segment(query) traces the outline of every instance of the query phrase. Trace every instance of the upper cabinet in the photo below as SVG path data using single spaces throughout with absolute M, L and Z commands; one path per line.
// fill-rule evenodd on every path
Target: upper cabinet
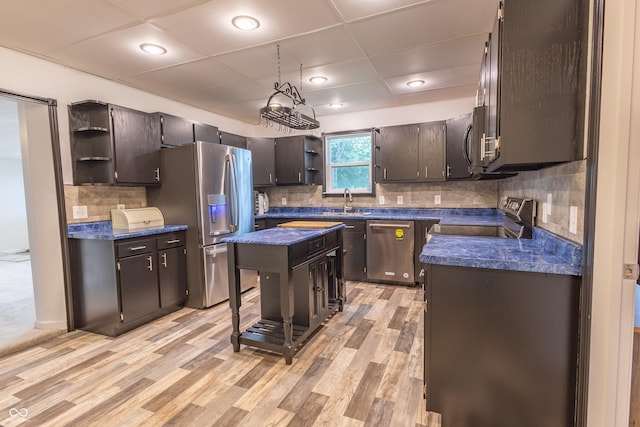
M 68 106 L 73 167 L 73 180 L 75 185 L 100 184 L 144 185 L 158 185 L 160 181 L 160 137 L 159 128 L 155 124 L 153 115 L 139 111 L 97 101 L 82 101 Z
M 218 132 L 218 128 L 215 126 L 197 122 L 193 122 L 193 135 L 194 141 L 202 141 L 214 143 L 220 143 Z
M 162 147 L 171 147 L 183 145 L 191 143 L 194 141 L 193 130 L 193 122 L 183 118 L 160 112 L 157 112 L 152 114 L 154 115 L 155 124 L 159 129 Z
M 322 151 L 322 140 L 314 136 L 306 135 L 295 136 L 276 138 L 275 143 L 275 168 L 276 184 L 281 185 L 322 185 L 322 179 L 323 160 Z
M 219 131 L 219 140 L 221 144 L 232 146 L 245 149 L 247 148 L 247 139 L 246 137 L 222 131 Z
M 438 122 L 384 127 L 380 129 L 376 144 L 379 170 L 378 181 L 382 183 L 391 182 L 416 182 L 439 181 L 445 180 L 445 122 Z
M 484 106 L 485 116 L 483 134 L 473 131 L 478 151 L 487 172 L 535 169 L 557 163 L 583 159 L 583 147 L 586 91 L 588 3 L 580 0 L 542 0 L 534 2 L 526 0 L 505 0 L 500 2 L 494 26 L 485 50 L 478 93 L 478 106 Z
M 253 182 L 254 187 L 275 186 L 275 138 L 247 138 L 247 148 L 252 152 Z

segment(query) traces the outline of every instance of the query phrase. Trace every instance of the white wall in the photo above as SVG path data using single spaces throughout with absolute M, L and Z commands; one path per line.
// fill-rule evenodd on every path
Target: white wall
M 0 182 L 2 206 L 0 210 L 0 232 L 2 236 L 0 240 L 0 252 L 8 252 L 28 249 L 29 247 L 25 200 L 24 186 L 22 170 L 22 163 L 20 158 L 2 158 L 0 152 Z

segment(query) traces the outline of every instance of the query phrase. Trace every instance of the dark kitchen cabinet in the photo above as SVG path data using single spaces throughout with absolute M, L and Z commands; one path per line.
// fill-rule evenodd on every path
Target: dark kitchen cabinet
M 220 140 L 217 127 L 212 125 L 197 122 L 193 122 L 193 135 L 194 141 L 202 141 L 214 143 L 220 143 Z
M 154 115 L 98 101 L 82 101 L 70 105 L 68 109 L 69 114 L 71 146 L 73 165 L 73 185 L 100 184 L 145 185 L 160 185 L 160 129 L 154 124 Z
M 161 140 L 161 147 L 171 147 L 183 145 L 191 143 L 194 141 L 193 132 L 193 122 L 183 118 L 160 112 L 153 113 L 155 125 L 159 127 L 159 131 Z
M 345 227 L 343 230 L 343 249 L 344 253 L 343 262 L 343 275 L 346 280 L 366 281 L 366 232 L 365 221 L 345 220 Z
M 75 319 L 77 328 L 112 336 L 116 336 L 180 308 L 187 296 L 186 254 L 185 249 L 185 232 L 161 233 L 156 235 L 116 240 L 84 239 L 69 239 L 72 264 L 72 283 Z
M 446 180 L 454 180 L 467 179 L 471 177 L 469 169 L 471 165 L 470 160 L 470 147 L 472 131 L 472 114 L 471 113 L 446 120 Z
M 247 138 L 243 136 L 238 135 L 222 131 L 219 131 L 219 140 L 221 144 L 232 146 L 245 149 L 247 148 Z
M 483 135 L 475 135 L 487 172 L 536 169 L 562 162 L 583 159 L 587 55 L 588 3 L 578 0 L 545 0 L 534 2 L 523 0 L 505 0 L 500 2 L 493 29 L 487 44 L 485 67 L 481 72 L 481 88 L 484 95 L 481 105 L 485 106 L 486 120 Z
M 252 153 L 252 161 L 253 183 L 254 187 L 275 186 L 275 138 L 247 138 L 247 147 Z
M 421 263 L 419 259 L 420 254 L 423 248 L 427 243 L 427 237 L 429 229 L 435 224 L 440 222 L 436 220 L 421 220 L 417 221 L 414 221 L 414 263 L 415 269 L 414 273 L 415 283 L 422 283 L 424 275 L 424 264 Z
M 427 123 L 384 127 L 380 129 L 380 134 L 377 140 L 379 174 L 378 178 L 379 182 L 412 182 L 443 181 L 445 177 L 445 122 L 432 122 Z
M 453 427 L 504 427 L 573 426 L 575 417 L 576 376 L 578 356 L 579 302 L 581 278 L 576 276 L 427 264 L 425 281 L 424 330 L 424 359 L 426 410 L 442 414 L 442 425 Z
M 293 136 L 280 138 L 276 138 L 275 143 L 275 163 L 276 185 L 322 185 L 322 179 L 323 162 L 322 149 L 322 140 L 316 137 L 315 136 Z
M 308 286 L 308 293 L 299 292 L 295 296 L 294 304 L 296 308 L 296 312 L 293 320 L 295 324 L 307 326 L 311 329 L 316 329 L 329 314 L 329 265 L 327 256 L 321 256 L 294 271 L 294 281 L 298 275 L 302 281 L 304 275 Z

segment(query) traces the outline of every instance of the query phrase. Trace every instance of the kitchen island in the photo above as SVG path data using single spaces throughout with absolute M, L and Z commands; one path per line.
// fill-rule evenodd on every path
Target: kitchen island
M 536 227 L 532 239 L 510 239 L 441 235 L 430 236 L 420 255 L 420 261 L 425 263 L 425 393 L 427 410 L 441 413 L 443 425 L 489 427 L 514 426 L 562 426 L 573 425 L 577 387 L 576 381 L 579 338 L 579 306 L 581 287 L 582 247 Z
M 278 227 L 223 239 L 228 245 L 229 302 L 232 313 L 233 332 L 231 336 L 234 352 L 238 352 L 243 344 L 282 354 L 287 364 L 291 364 L 293 356 L 314 331 L 332 314 L 343 309 L 344 297 L 344 287 L 342 273 L 342 235 L 343 223 L 326 228 L 294 228 Z M 260 274 L 261 320 L 242 333 L 239 328 L 241 299 L 240 269 L 258 270 Z

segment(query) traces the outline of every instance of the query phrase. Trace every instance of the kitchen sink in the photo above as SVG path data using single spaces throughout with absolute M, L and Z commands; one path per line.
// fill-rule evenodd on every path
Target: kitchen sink
M 371 212 L 354 212 L 350 211 L 346 212 L 337 211 L 328 211 L 326 212 L 322 212 L 323 217 L 324 216 L 366 216 L 371 214 Z

